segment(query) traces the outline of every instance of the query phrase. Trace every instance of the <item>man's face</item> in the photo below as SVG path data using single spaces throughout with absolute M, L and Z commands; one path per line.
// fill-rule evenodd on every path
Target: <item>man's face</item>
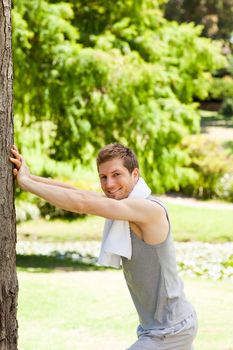
M 130 193 L 135 185 L 139 177 L 139 171 L 136 167 L 130 175 L 128 170 L 123 163 L 123 159 L 119 158 L 115 158 L 105 162 L 99 165 L 99 175 L 100 179 L 101 187 L 103 191 L 107 197 L 119 200 L 125 198 L 127 198 Z

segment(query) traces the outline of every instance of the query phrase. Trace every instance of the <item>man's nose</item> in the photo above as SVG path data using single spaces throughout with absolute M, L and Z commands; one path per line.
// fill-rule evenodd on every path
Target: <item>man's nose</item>
M 110 178 L 107 178 L 106 182 L 106 186 L 108 190 L 109 189 L 113 187 L 115 183 L 114 178 L 113 180 L 110 176 Z

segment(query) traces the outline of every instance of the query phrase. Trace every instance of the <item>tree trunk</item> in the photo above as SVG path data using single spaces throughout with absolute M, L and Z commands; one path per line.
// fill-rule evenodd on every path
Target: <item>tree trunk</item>
M 12 100 L 12 83 L 13 79 L 12 64 L 11 31 L 11 0 L 0 0 L 0 350 L 17 350 L 17 324 L 16 315 L 18 286 L 16 272 L 16 227 L 15 220 L 14 197 L 12 171 L 12 167 L 9 161 L 10 152 L 10 148 L 13 142 L 13 123 Z

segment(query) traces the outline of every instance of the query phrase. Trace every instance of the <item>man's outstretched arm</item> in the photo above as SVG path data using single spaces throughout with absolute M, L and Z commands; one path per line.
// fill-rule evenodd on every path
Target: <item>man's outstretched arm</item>
M 46 181 L 35 181 L 29 171 L 22 156 L 15 150 L 11 153 L 15 156 L 9 160 L 17 167 L 13 171 L 18 183 L 21 188 L 34 194 L 44 199 L 54 205 L 68 211 L 80 213 L 91 214 L 104 217 L 109 219 L 131 221 L 141 223 L 145 223 L 155 218 L 155 215 L 159 221 L 163 212 L 160 206 L 156 206 L 149 201 L 145 200 L 137 200 L 128 198 L 121 200 L 116 200 L 102 196 L 94 192 L 71 188 L 59 185 L 59 181 L 55 186 L 55 182 Z

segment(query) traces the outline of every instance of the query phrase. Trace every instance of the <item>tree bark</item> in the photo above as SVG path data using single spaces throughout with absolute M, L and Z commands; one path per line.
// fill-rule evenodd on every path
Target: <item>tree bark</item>
M 11 0 L 0 0 L 0 350 L 17 350 L 17 323 L 16 316 L 18 287 L 16 271 L 16 232 L 13 182 L 12 167 L 9 161 L 10 152 L 10 148 L 13 142 L 13 128 L 12 93 L 13 74 L 12 63 L 11 30 Z

